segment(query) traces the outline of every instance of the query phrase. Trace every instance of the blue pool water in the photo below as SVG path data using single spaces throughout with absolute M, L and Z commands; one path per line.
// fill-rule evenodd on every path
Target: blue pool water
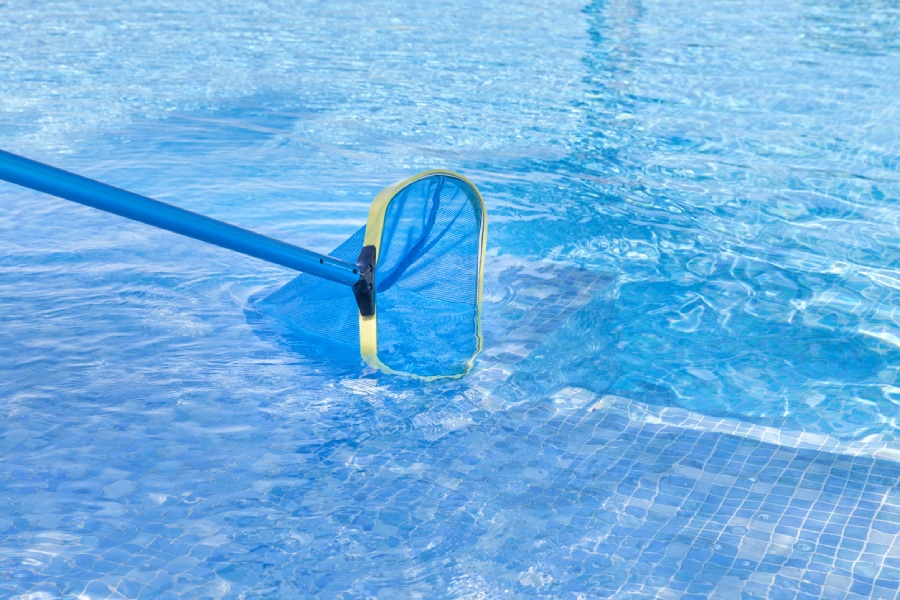
M 3 183 L 0 194 L 0 598 L 500 597 L 595 598 L 895 598 L 900 590 L 900 68 L 900 7 L 888 0 L 682 3 L 671 0 L 520 1 L 515 8 L 470 0 L 374 5 L 352 2 L 53 2 L 51 6 L 8 0 L 0 8 L 0 147 L 311 248 L 327 252 L 357 230 L 380 187 L 430 167 L 457 169 L 480 185 L 490 217 L 485 303 L 485 347 L 470 377 L 428 384 L 378 374 L 352 356 L 328 354 L 257 311 L 254 299 L 292 280 L 291 272 Z

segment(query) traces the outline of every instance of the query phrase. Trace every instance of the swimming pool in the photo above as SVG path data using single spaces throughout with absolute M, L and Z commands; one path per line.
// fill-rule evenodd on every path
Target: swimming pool
M 600 1 L 518 2 L 515 9 L 464 0 L 433 5 L 263 2 L 58 3 L 46 11 L 17 0 L 0 5 L 0 147 L 318 250 L 331 250 L 359 227 L 377 190 L 420 169 L 446 166 L 478 183 L 490 211 L 483 352 L 473 374 L 459 381 L 426 384 L 380 375 L 351 357 L 322 353 L 257 311 L 254 299 L 293 277 L 276 267 L 4 184 L 0 185 L 0 597 L 615 597 L 894 598 L 900 588 L 900 381 L 900 211 L 900 11 L 893 3 Z

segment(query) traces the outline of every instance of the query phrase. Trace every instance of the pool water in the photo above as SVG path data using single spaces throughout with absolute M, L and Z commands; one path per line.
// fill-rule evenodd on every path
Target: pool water
M 349 2 L 54 2 L 50 8 L 13 0 L 0 3 L 0 147 L 320 251 L 330 251 L 360 227 L 379 188 L 429 167 L 457 169 L 478 184 L 486 200 L 490 220 L 484 315 L 485 347 L 472 374 L 458 381 L 425 383 L 379 374 L 351 356 L 317 346 L 257 309 L 256 299 L 292 280 L 292 273 L 265 263 L 6 184 L 0 190 L 0 598 L 482 597 L 615 598 L 896 598 L 900 592 L 900 89 L 900 7 L 888 0 L 679 3 L 671 0 L 523 1 L 512 7 L 462 0 L 430 4 L 399 1 L 380 6 Z

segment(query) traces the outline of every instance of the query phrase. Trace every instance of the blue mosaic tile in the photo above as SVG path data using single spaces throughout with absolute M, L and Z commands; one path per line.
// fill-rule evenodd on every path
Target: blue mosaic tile
M 567 385 L 550 387 L 536 400 L 522 402 L 517 395 L 529 368 L 526 352 L 519 361 L 490 359 L 511 351 L 495 330 L 485 361 L 471 377 L 448 388 L 454 391 L 415 410 L 364 407 L 351 414 L 341 412 L 341 427 L 325 428 L 321 440 L 296 439 L 298 428 L 268 429 L 260 448 L 220 447 L 191 440 L 141 471 L 129 462 L 128 453 L 105 455 L 116 472 L 99 473 L 77 491 L 67 477 L 27 465 L 9 471 L 45 508 L 40 514 L 21 506 L 3 508 L 2 548 L 17 548 L 16 556 L 0 548 L 0 596 L 85 594 L 147 598 L 268 596 L 399 597 L 472 597 L 459 582 L 478 581 L 487 596 L 716 598 L 895 597 L 900 583 L 900 464 L 859 453 L 866 448 L 765 441 L 772 430 L 651 405 Z M 554 304 L 542 318 L 566 320 L 590 301 L 578 296 L 569 304 Z M 415 391 L 385 379 L 382 384 L 414 404 Z M 600 293 L 610 281 L 595 275 L 593 293 Z M 59 492 L 41 485 L 46 477 L 57 480 Z M 537 342 L 519 329 L 515 343 Z M 525 361 L 522 373 L 497 372 Z M 122 430 L 117 438 L 123 446 L 134 434 Z M 78 457 L 76 445 L 60 452 Z M 316 423 L 328 422 L 328 408 Z M 68 502 L 51 503 L 62 494 Z

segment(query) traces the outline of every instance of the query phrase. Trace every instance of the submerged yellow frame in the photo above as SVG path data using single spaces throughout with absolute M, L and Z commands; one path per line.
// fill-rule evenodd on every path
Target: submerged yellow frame
M 365 232 L 364 246 L 375 245 L 375 268 L 377 274 L 377 263 L 380 256 L 380 247 L 386 213 L 392 199 L 405 188 L 416 182 L 433 175 L 442 175 L 462 181 L 474 190 L 481 210 L 481 223 L 477 285 L 476 329 L 477 346 L 476 350 L 468 361 L 464 373 L 453 375 L 422 376 L 395 370 L 384 364 L 378 357 L 377 293 L 375 299 L 375 314 L 369 317 L 359 316 L 360 347 L 362 358 L 371 366 L 387 373 L 407 376 L 429 381 L 446 378 L 459 378 L 470 372 L 474 365 L 474 359 L 483 347 L 481 323 L 484 265 L 487 231 L 487 214 L 483 198 L 475 185 L 462 175 L 448 170 L 437 169 L 426 171 L 388 186 L 379 192 L 371 205 Z

